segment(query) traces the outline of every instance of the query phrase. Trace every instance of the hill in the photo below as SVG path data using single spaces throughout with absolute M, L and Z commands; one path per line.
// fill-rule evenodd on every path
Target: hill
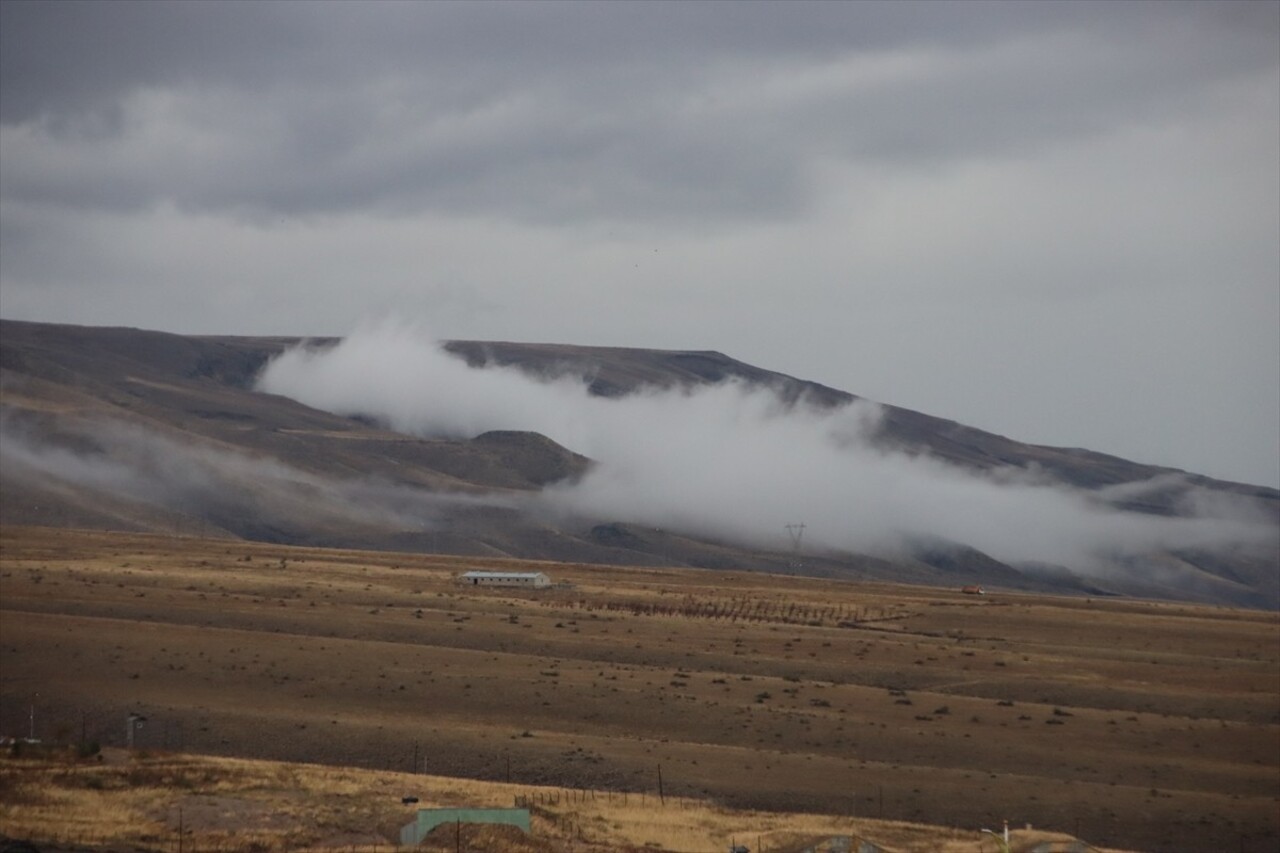
M 0 757 L 0 788 L 22 801 L 0 803 L 0 850 L 14 836 L 37 842 L 46 853 L 84 853 L 86 848 L 140 851 L 176 849 L 305 853 L 384 851 L 418 808 L 464 808 L 482 804 L 529 803 L 532 831 L 475 824 L 441 825 L 414 849 L 452 853 L 458 849 L 491 853 L 636 853 L 655 850 L 721 851 L 733 841 L 748 842 L 757 852 L 796 853 L 833 838 L 871 840 L 885 853 L 988 853 L 993 844 L 980 832 L 866 818 L 737 810 L 698 800 L 478 781 L 409 773 L 147 751 L 137 753 L 108 748 L 101 763 L 87 758 L 70 772 L 64 750 L 20 758 Z M 1051 840 L 1064 849 L 1075 839 L 1060 833 L 1013 829 L 1010 848 L 1021 853 Z M 401 803 L 406 796 L 417 797 L 417 803 Z M 1109 853 L 1092 846 L 1089 853 Z
M 1021 476 L 1052 485 L 1116 519 L 1189 520 L 1205 506 L 1225 507 L 1273 529 L 1269 542 L 1201 545 L 1195 536 L 1111 556 L 1088 572 L 1058 560 L 1006 560 L 944 531 L 919 530 L 892 547 L 824 546 L 800 553 L 782 538 L 783 524 L 803 519 L 777 518 L 772 539 L 754 540 L 708 525 L 659 524 L 625 514 L 548 512 L 530 499 L 552 486 L 573 483 L 593 470 L 592 458 L 530 430 L 498 429 L 467 435 L 426 434 L 397 428 L 376 412 L 336 413 L 255 389 L 266 365 L 301 341 L 290 338 L 195 337 L 136 330 L 0 321 L 0 475 L 0 517 L 9 523 L 214 535 L 268 542 L 639 565 L 729 568 L 945 585 L 982 584 L 1010 589 L 1152 596 L 1271 608 L 1279 607 L 1280 493 L 1261 487 L 1225 482 L 1083 450 L 1026 444 L 929 415 L 890 406 L 880 407 L 871 446 L 887 458 L 928 461 L 990 484 Z M 443 349 L 475 368 L 513 367 L 532 377 L 584 375 L 589 393 L 601 399 L 627 399 L 658 389 L 698 389 L 733 384 L 774 393 L 782 405 L 834 411 L 859 400 L 854 395 L 738 362 L 720 353 L 454 341 Z

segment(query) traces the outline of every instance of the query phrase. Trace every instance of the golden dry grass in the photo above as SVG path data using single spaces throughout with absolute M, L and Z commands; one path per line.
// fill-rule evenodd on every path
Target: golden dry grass
M 749 809 L 930 823 L 970 833 L 1008 817 L 1119 848 L 1192 850 L 1238 849 L 1271 852 L 1280 842 L 1280 626 L 1276 614 L 1164 603 L 997 594 L 978 599 L 949 590 L 771 577 L 743 573 L 626 569 L 284 547 L 213 540 L 0 527 L 0 734 L 26 734 L 32 709 L 41 738 L 123 744 L 125 714 L 138 710 L 150 718 L 137 737 L 141 747 L 399 770 L 415 767 L 438 775 L 654 794 L 660 765 L 668 794 Z M 574 588 L 536 593 L 460 588 L 452 577 L 472 567 L 539 567 Z
M 840 835 L 872 839 L 887 850 L 977 853 L 984 848 L 980 833 L 887 821 L 735 810 L 688 798 L 627 797 L 596 791 L 573 791 L 411 774 L 204 756 L 109 752 L 109 763 L 7 758 L 0 761 L 0 830 L 8 836 L 55 844 L 96 844 L 104 848 L 177 849 L 180 829 L 185 849 L 213 851 L 307 851 L 392 849 L 394 829 L 412 820 L 413 808 L 398 801 L 405 791 L 420 797 L 422 807 L 509 806 L 519 797 L 536 799 L 532 838 L 504 839 L 504 834 L 470 827 L 465 836 L 474 849 L 519 853 L 526 851 L 621 850 L 639 848 L 697 853 L 722 850 L 731 840 L 761 851 L 783 851 L 802 842 Z M 1022 842 L 1064 836 L 1021 832 Z M 454 832 L 439 834 L 453 850 Z

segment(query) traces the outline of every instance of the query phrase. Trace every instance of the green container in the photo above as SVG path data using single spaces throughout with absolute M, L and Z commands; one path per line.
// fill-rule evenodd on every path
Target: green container
M 530 814 L 527 809 L 513 808 L 439 808 L 437 809 L 418 809 L 415 821 L 402 827 L 400 831 L 400 845 L 405 846 L 413 846 L 419 844 L 433 829 L 443 824 L 466 823 L 511 825 L 518 827 L 527 834 L 530 830 Z

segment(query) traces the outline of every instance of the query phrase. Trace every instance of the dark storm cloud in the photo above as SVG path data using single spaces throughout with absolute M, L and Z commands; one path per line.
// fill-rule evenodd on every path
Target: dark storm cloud
M 377 210 L 390 214 L 435 210 L 550 222 L 583 218 L 777 217 L 808 206 L 822 161 L 868 158 L 907 165 L 1023 153 L 1126 120 L 1146 120 L 1191 104 L 1213 86 L 1271 62 L 1272 4 L 727 4 L 617 4 L 73 3 L 3 3 L 0 108 L 11 163 L 0 176 L 7 201 L 95 209 L 132 209 L 168 201 L 187 211 L 215 210 L 262 216 Z

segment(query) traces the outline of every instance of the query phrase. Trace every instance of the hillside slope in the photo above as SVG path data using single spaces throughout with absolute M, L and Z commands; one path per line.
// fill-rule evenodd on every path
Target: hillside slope
M 369 417 L 337 415 L 253 389 L 255 380 L 269 360 L 299 341 L 288 338 L 195 337 L 136 330 L 0 321 L 0 419 L 4 432 L 0 520 L 15 523 L 217 535 L 272 542 L 640 565 L 689 565 L 942 584 L 981 583 L 1020 589 L 1141 594 L 1274 608 L 1280 605 L 1275 551 L 1220 553 L 1187 548 L 1128 558 L 1124 575 L 1084 579 L 1059 566 L 1009 566 L 961 542 L 930 538 L 900 553 L 793 553 L 640 524 L 629 518 L 568 519 L 531 511 L 529 497 L 553 482 L 571 482 L 591 469 L 591 460 L 536 433 L 502 430 L 458 439 L 405 435 Z M 875 440 L 887 452 L 922 454 L 972 472 L 1024 469 L 1097 496 L 1097 502 L 1148 516 L 1171 517 L 1184 512 L 1191 490 L 1246 504 L 1259 518 L 1280 518 L 1280 493 L 1266 488 L 1219 481 L 1083 450 L 1027 444 L 914 411 L 885 405 Z M 456 341 L 445 349 L 474 366 L 505 365 L 538 375 L 587 375 L 591 394 L 617 398 L 650 387 L 697 387 L 731 379 L 773 389 L 782 400 L 835 408 L 856 399 L 852 394 L 744 364 L 720 353 Z

